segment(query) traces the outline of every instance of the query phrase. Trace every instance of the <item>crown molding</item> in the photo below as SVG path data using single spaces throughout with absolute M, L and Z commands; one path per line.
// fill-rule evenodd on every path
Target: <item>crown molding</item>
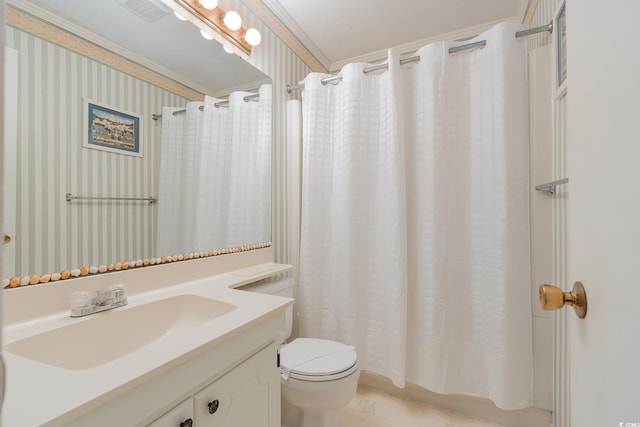
M 314 71 L 319 72 L 327 72 L 328 68 L 319 60 L 316 57 L 308 47 L 300 41 L 300 40 L 274 12 L 263 0 L 241 0 L 259 19 L 263 21 L 270 30 L 279 38 Z
M 533 19 L 538 4 L 538 0 L 531 0 L 527 1 L 525 0 L 520 1 L 520 9 L 519 16 L 521 16 L 520 22 L 526 25 L 530 25 Z
M 331 63 L 324 53 L 289 14 L 281 5 L 278 1 L 270 0 L 262 0 L 267 6 L 284 25 L 311 53 L 324 67 L 328 69 Z
M 28 32 L 64 47 L 82 55 L 105 64 L 175 93 L 191 100 L 202 100 L 204 94 L 210 91 L 178 74 L 89 31 L 82 27 L 30 2 L 23 0 L 8 0 L 6 11 L 6 24 Z

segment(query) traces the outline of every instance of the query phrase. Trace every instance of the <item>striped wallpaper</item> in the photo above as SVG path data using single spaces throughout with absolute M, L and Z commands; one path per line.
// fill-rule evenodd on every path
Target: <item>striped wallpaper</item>
M 184 98 L 13 27 L 6 27 L 6 45 L 18 50 L 18 104 L 16 224 L 16 275 L 43 274 L 69 268 L 149 257 L 154 246 L 155 206 L 144 203 L 65 202 L 65 194 L 94 196 L 148 197 L 156 194 L 154 175 L 157 169 L 160 124 L 151 120 L 151 114 L 161 110 L 162 105 L 185 105 Z M 143 115 L 143 158 L 105 152 L 82 147 L 83 103 L 86 98 Z
M 564 0 L 537 0 L 537 6 L 529 27 L 536 27 L 546 25 L 554 19 L 555 15 L 563 1 Z M 528 37 L 529 47 L 530 50 L 540 46 L 543 46 L 551 43 L 552 38 L 555 33 L 555 27 L 552 35 L 547 32 L 534 35 Z

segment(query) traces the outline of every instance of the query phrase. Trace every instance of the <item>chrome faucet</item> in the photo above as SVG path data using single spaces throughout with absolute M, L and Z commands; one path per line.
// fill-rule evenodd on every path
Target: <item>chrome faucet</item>
M 98 290 L 94 295 L 88 291 L 82 291 L 74 292 L 71 296 L 71 317 L 81 317 L 100 312 L 127 305 L 126 286 L 119 284 L 110 286 L 108 290 Z

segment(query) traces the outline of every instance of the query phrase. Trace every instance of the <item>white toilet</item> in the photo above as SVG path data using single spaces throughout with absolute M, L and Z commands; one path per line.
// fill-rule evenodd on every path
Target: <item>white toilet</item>
M 355 351 L 352 347 L 334 341 L 309 338 L 297 338 L 280 348 L 281 387 L 282 393 L 282 415 L 283 427 L 338 427 L 343 425 L 338 411 L 347 405 L 354 397 L 360 372 Z M 241 288 L 245 290 L 293 298 L 294 280 L 289 278 L 277 281 L 254 284 Z M 283 342 L 291 335 L 293 315 L 293 307 L 288 307 L 286 315 L 286 327 L 281 336 Z

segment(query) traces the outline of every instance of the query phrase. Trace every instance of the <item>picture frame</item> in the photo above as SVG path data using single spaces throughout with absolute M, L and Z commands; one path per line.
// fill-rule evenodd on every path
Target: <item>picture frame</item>
M 567 32 L 566 23 L 566 9 L 564 1 L 559 9 L 554 22 L 556 61 L 556 76 L 557 88 L 561 88 L 567 77 L 567 61 L 566 30 Z
M 139 157 L 143 157 L 143 150 L 142 115 L 105 104 L 89 99 L 84 99 L 84 113 L 83 126 L 84 130 L 83 148 L 95 149 L 114 153 Z

